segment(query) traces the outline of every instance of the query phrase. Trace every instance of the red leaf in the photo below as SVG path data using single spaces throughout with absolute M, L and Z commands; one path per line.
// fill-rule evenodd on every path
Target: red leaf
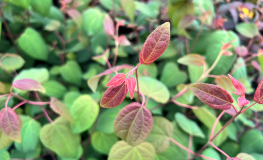
M 124 81 L 121 85 L 113 86 L 109 87 L 105 92 L 103 96 L 101 101 L 100 102 L 101 107 L 106 108 L 112 108 L 117 106 L 122 103 L 126 96 L 127 92 L 127 87 Z
M 161 56 L 168 46 L 170 39 L 170 23 L 168 22 L 166 22 L 154 30 L 147 38 L 144 44 L 140 53 L 140 57 L 139 60 L 141 64 L 149 65 Z
M 121 110 L 116 117 L 116 118 L 114 122 L 114 131 L 118 137 L 119 137 L 124 140 L 131 145 L 137 145 L 143 142 L 147 137 L 151 131 L 153 122 L 152 115 L 150 111 L 145 107 L 143 107 L 137 102 L 135 102 L 128 105 Z
M 107 13 L 105 16 L 103 26 L 104 24 L 104 29 L 106 33 L 107 34 L 113 36 L 114 34 L 114 24 L 111 18 Z
M 126 79 L 126 75 L 123 73 L 118 73 L 120 74 L 116 74 L 106 85 L 107 86 L 113 86 L 122 84 L 125 80 Z
M 21 90 L 32 91 L 38 91 L 43 92 L 45 93 L 46 91 L 44 87 L 37 81 L 32 79 L 20 79 L 22 80 L 17 80 L 14 82 L 13 82 L 12 86 L 16 88 Z
M 121 35 L 118 40 L 119 44 L 123 46 L 129 46 L 130 44 L 130 43 L 126 36 L 122 35 Z
M 191 92 L 192 91 L 194 94 L 197 97 L 204 103 L 209 106 L 213 108 L 218 109 L 226 110 L 231 108 L 231 104 L 233 103 L 233 100 L 231 96 L 227 91 L 220 87 L 215 85 L 202 83 L 197 83 L 190 85 Z
M 3 108 L 0 112 L 0 127 L 5 134 L 11 139 L 20 143 L 21 143 L 21 136 L 20 132 L 22 127 L 22 122 L 20 118 L 11 108 L 7 107 L 5 108 Z
M 244 97 L 239 97 L 238 100 L 238 106 L 241 107 L 245 105 L 247 105 L 251 102 L 249 101 Z
M 248 51 L 246 47 L 242 46 L 238 47 L 235 47 L 234 49 L 236 53 L 237 54 L 242 57 L 247 56 L 248 55 Z
M 234 78 L 229 74 L 227 75 L 229 76 L 232 83 L 236 91 L 237 92 L 233 92 L 233 93 L 242 97 L 245 97 L 245 94 L 246 90 L 243 84 Z
M 127 78 L 126 82 L 127 86 L 131 99 L 133 99 L 135 87 L 136 86 L 136 82 L 135 78 L 131 77 L 129 78 Z
M 254 101 L 260 104 L 263 104 L 263 85 L 262 87 L 263 83 L 263 79 L 262 79 L 259 84 L 254 95 Z

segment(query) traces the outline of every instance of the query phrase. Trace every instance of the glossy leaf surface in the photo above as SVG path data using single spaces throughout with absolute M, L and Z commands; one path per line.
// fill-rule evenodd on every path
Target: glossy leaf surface
M 177 122 L 181 129 L 191 135 L 203 138 L 206 136 L 204 134 L 195 121 L 190 120 L 181 113 L 176 113 L 175 116 L 175 118 Z
M 254 97 L 254 101 L 260 104 L 263 104 L 263 78 L 258 85 L 258 86 L 255 92 Z
M 75 123 L 71 125 L 71 127 L 74 133 L 80 133 L 88 129 L 92 126 L 96 119 L 98 115 L 99 111 L 99 107 L 97 103 L 97 102 L 94 101 L 93 98 L 88 95 L 82 95 L 76 99 L 71 107 L 70 111 L 73 117 Z
M 104 108 L 112 108 L 117 106 L 122 103 L 122 102 L 125 98 L 128 90 L 126 85 L 124 81 L 122 84 L 116 86 L 112 86 L 107 89 L 104 94 L 100 102 L 100 106 Z
M 118 137 L 119 137 L 124 140 L 131 145 L 137 145 L 143 142 L 147 137 L 151 131 L 153 122 L 152 115 L 150 111 L 145 107 L 141 106 L 142 105 L 136 102 L 135 102 L 128 105 L 121 110 L 118 114 L 114 122 L 114 131 Z
M 22 122 L 23 122 L 22 126 L 21 135 L 21 143 L 15 142 L 15 147 L 20 151 L 24 152 L 28 152 L 36 149 L 39 143 L 39 138 L 41 127 L 40 123 L 31 118 L 32 117 L 26 116 L 21 116 Z
M 147 65 L 152 63 L 153 62 L 162 55 L 162 54 L 168 46 L 170 39 L 170 23 L 168 22 L 166 22 L 154 30 L 147 38 L 144 44 L 140 53 L 140 57 L 139 60 L 141 64 L 143 64 Z
M 51 98 L 50 105 L 51 109 L 58 114 L 69 121 L 70 122 L 74 124 L 74 121 L 72 116 L 69 110 L 63 103 L 64 102 L 62 102 L 56 98 Z
M 1 128 L 4 134 L 5 134 L 11 139 L 20 143 L 21 141 L 21 134 L 20 134 L 22 126 L 22 123 L 20 118 L 11 108 L 7 107 L 5 108 L 3 108 L 0 112 L 0 130 Z
M 71 130 L 68 122 L 66 121 L 62 118 L 59 118 L 54 121 L 54 123 L 48 124 L 43 127 L 40 134 L 40 138 L 43 144 L 48 148 L 52 150 L 60 156 L 66 158 L 70 158 L 72 159 L 77 158 L 78 154 L 78 150 L 80 146 L 80 137 L 78 134 L 74 134 Z
M 108 160 L 154 160 L 155 156 L 155 153 L 154 148 L 150 143 L 146 142 L 141 143 L 140 145 L 134 146 L 129 145 L 127 142 L 123 141 L 118 141 L 111 149 L 109 155 Z
M 181 64 L 187 65 L 202 66 L 205 64 L 205 61 L 203 57 L 197 54 L 189 54 L 187 55 L 186 55 L 178 59 L 177 62 Z
M 125 81 L 126 77 L 127 76 L 123 73 L 118 73 L 120 74 L 116 74 L 106 85 L 107 86 L 111 86 L 120 85 Z
M 204 103 L 209 106 L 213 108 L 218 109 L 226 110 L 231 108 L 231 104 L 233 103 L 233 100 L 230 94 L 225 90 L 215 85 L 202 83 L 196 83 L 191 85 L 190 86 L 191 91 L 195 94 L 194 95 L 197 97 Z
M 146 142 L 148 142 L 152 144 L 154 146 L 156 153 L 159 153 L 165 151 L 170 145 L 170 139 L 168 139 L 172 136 L 173 130 L 173 125 L 170 121 L 165 118 L 161 117 L 153 117 L 153 126 L 151 131 L 149 135 L 146 140 Z
M 45 88 L 37 81 L 33 79 L 20 79 L 22 80 L 17 80 L 13 82 L 12 86 L 16 88 L 21 90 L 32 91 L 46 92 Z

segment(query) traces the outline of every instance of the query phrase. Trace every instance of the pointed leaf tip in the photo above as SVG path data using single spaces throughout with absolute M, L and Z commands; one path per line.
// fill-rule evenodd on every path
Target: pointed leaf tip
M 135 78 L 131 77 L 127 79 L 126 82 L 127 86 L 130 96 L 131 99 L 133 99 L 135 87 L 136 86 L 136 82 Z
M 196 83 L 189 86 L 191 90 L 194 94 L 197 97 L 204 103 L 209 106 L 215 109 L 219 109 L 226 110 L 231 108 L 231 104 L 233 103 L 233 100 L 231 96 L 227 91 L 220 87 L 215 85 L 202 83 Z
M 258 103 L 259 104 L 263 104 L 263 79 L 262 79 L 259 84 L 254 95 L 254 101 Z
M 141 64 L 149 65 L 161 56 L 168 46 L 170 41 L 170 23 L 168 22 L 166 22 L 154 30 L 147 38 L 144 44 L 140 53 L 140 57 L 139 60 Z
M 229 76 L 232 83 L 237 93 L 233 93 L 238 95 L 244 97 L 245 95 L 246 90 L 243 84 L 234 78 L 229 74 L 227 75 Z
M 123 73 L 118 73 L 120 74 L 116 74 L 106 85 L 107 86 L 113 86 L 122 84 L 125 80 L 126 79 L 126 75 Z

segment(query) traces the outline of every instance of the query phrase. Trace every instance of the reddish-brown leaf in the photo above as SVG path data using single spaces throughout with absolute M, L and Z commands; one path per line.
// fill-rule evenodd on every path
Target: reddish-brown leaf
M 254 95 L 254 101 L 260 104 L 263 104 L 263 79 L 262 79 L 259 84 Z
M 100 102 L 100 106 L 104 108 L 112 108 L 117 106 L 122 103 L 126 96 L 128 89 L 127 91 L 127 87 L 124 81 L 122 84 L 116 86 L 112 86 L 107 89 L 104 94 L 101 101 Z
M 231 104 L 233 103 L 233 100 L 231 96 L 227 91 L 220 87 L 215 85 L 202 83 L 197 83 L 190 85 L 191 92 L 192 91 L 194 94 L 197 97 L 204 103 L 209 106 L 213 108 L 218 109 L 226 110 L 231 108 Z
M 126 75 L 123 73 L 118 73 L 120 74 L 116 74 L 106 85 L 107 86 L 111 86 L 118 85 L 122 84 L 125 80 L 126 79 Z
M 114 34 L 114 24 L 111 18 L 107 13 L 105 16 L 103 26 L 104 24 L 104 29 L 106 33 L 107 34 L 113 36 Z
M 154 30 L 147 38 L 144 44 L 140 53 L 140 57 L 139 60 L 141 64 L 149 65 L 150 64 L 160 57 L 166 49 L 168 47 L 170 39 L 170 23 L 168 22 L 166 22 Z
M 127 86 L 130 96 L 131 99 L 133 99 L 135 87 L 136 86 L 136 82 L 135 78 L 131 77 L 127 79 L 126 82 Z
M 12 86 L 16 88 L 21 90 L 32 91 L 38 91 L 43 92 L 45 93 L 46 91 L 44 87 L 37 81 L 32 79 L 20 79 L 22 80 L 17 80 L 14 82 L 13 82 Z
M 237 92 L 232 92 L 235 94 L 240 96 L 245 97 L 245 94 L 246 90 L 243 84 L 234 78 L 229 74 L 227 75 L 229 76 L 232 83 L 236 91 Z
M 5 108 L 3 108 L 0 112 L 0 127 L 5 134 L 11 139 L 20 143 L 21 143 L 21 136 L 20 132 L 22 127 L 22 122 L 20 118 L 11 108 L 7 107 Z
M 114 122 L 114 130 L 117 136 L 129 143 L 131 145 L 138 145 L 144 141 L 147 137 L 152 129 L 152 125 L 153 121 L 151 112 L 145 107 L 142 107 L 140 103 L 135 102 L 128 105 L 121 110 L 118 114 Z

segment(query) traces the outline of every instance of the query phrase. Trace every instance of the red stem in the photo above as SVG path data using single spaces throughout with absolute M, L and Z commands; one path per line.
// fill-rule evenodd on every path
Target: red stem
M 192 109 L 196 109 L 196 107 L 187 105 L 184 104 L 176 101 L 172 99 L 171 102 L 175 103 L 175 104 L 183 107 Z
M 13 110 L 14 110 L 26 103 L 27 103 L 27 101 L 23 101 L 21 102 L 14 107 L 13 106 Z
M 40 105 L 40 107 L 41 107 L 43 112 L 50 123 L 53 123 L 52 119 L 50 118 L 43 105 Z M 38 100 L 41 101 L 41 100 L 37 92 L 35 92 L 35 95 Z
M 214 129 L 215 131 L 216 126 L 220 119 L 223 115 L 225 112 L 225 110 L 221 112 L 221 113 L 217 118 L 213 125 L 212 130 L 210 136 L 209 140 L 210 139 L 211 140 L 214 134 Z
M 229 156 L 223 151 L 213 144 L 214 143 L 210 141 L 210 144 L 216 149 L 223 154 L 228 158 L 230 158 L 230 156 Z
M 191 150 L 192 146 L 192 140 L 193 136 L 191 135 L 190 134 L 189 139 L 188 149 Z M 187 159 L 190 159 L 190 155 L 188 151 L 188 154 Z

